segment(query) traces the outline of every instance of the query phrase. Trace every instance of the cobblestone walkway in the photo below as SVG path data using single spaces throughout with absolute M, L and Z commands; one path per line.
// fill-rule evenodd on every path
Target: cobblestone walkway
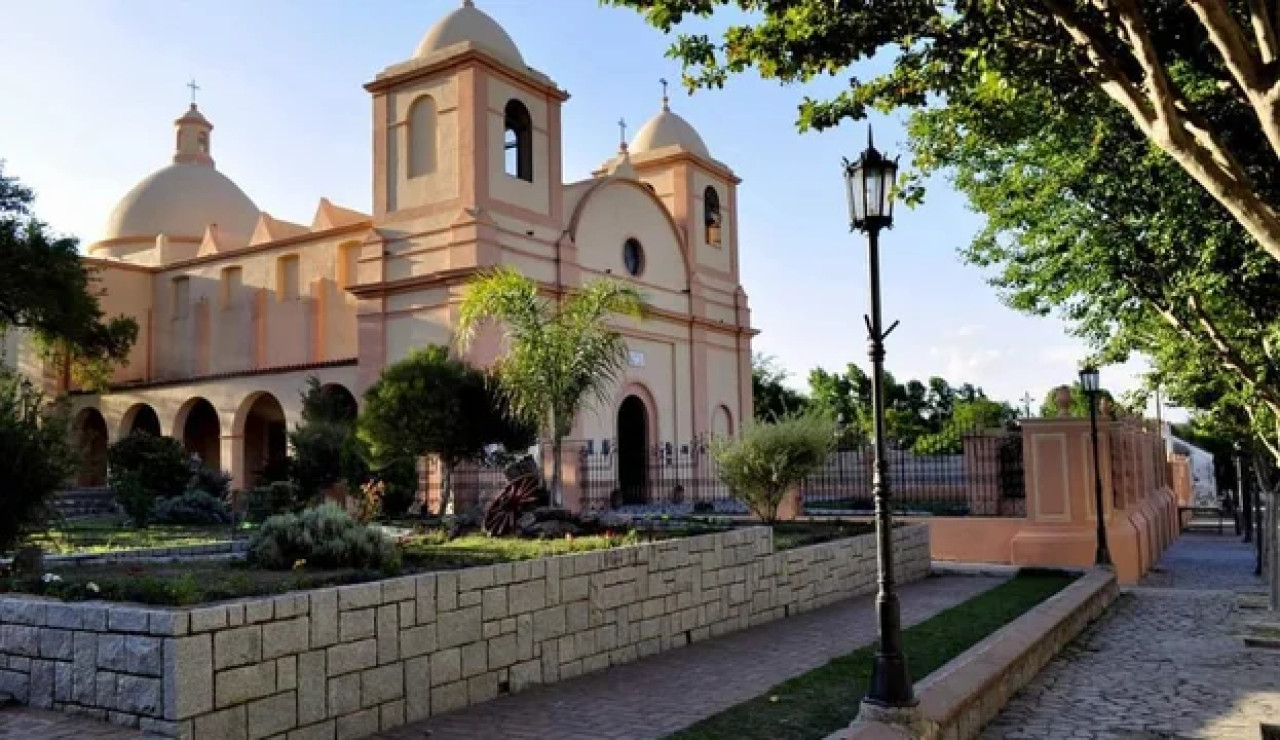
M 812 669 L 875 639 L 874 596 L 866 596 L 568 681 L 529 690 L 376 736 L 385 740 L 545 740 L 640 740 L 662 737 L 728 707 L 754 697 L 783 680 Z M 42 710 L 14 707 L 0 710 L 0 740 L 142 740 L 153 736 L 99 722 Z M 904 624 L 914 624 L 1001 583 L 1003 578 L 943 576 L 907 585 L 901 592 Z
M 874 596 L 867 596 L 704 642 L 572 680 L 533 689 L 378 735 L 383 740 L 643 740 L 660 738 L 711 715 L 760 694 L 783 680 L 810 670 L 875 639 Z M 927 579 L 902 588 L 903 623 L 914 624 L 1003 582 L 1001 578 L 947 576 Z
M 1254 551 L 1231 535 L 1185 534 L 1140 587 L 1127 589 L 1108 614 L 1066 649 L 984 730 L 984 739 L 1061 738 L 1143 740 L 1198 738 L 1258 740 L 1260 721 L 1280 722 L 1280 652 L 1246 648 L 1239 635 L 1243 623 L 1260 618 L 1260 612 L 1239 609 L 1239 593 L 1263 590 L 1263 581 L 1253 576 Z

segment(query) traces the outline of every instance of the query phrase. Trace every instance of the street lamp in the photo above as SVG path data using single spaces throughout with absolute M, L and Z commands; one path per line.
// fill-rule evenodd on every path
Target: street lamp
M 902 646 L 900 609 L 894 582 L 892 540 L 892 521 L 889 503 L 890 491 L 887 473 L 883 387 L 884 357 L 884 340 L 896 326 L 896 322 L 885 331 L 882 327 L 878 240 L 881 229 L 891 227 L 893 218 L 893 187 L 898 166 L 896 157 L 889 160 L 875 148 L 869 128 L 867 148 L 855 162 L 843 161 L 852 230 L 858 230 L 867 234 L 870 294 L 870 316 L 864 317 L 868 332 L 868 352 L 872 367 L 871 382 L 873 413 L 873 488 L 878 548 L 878 578 L 877 611 L 879 639 L 869 689 L 863 701 L 877 707 L 904 708 L 916 706 L 913 687 Z
M 1100 378 L 1098 369 L 1092 365 L 1086 365 L 1079 372 L 1081 386 L 1089 401 L 1095 489 L 1095 507 L 1097 534 L 1097 546 L 1095 558 L 1095 565 L 1110 567 L 1112 563 L 1107 542 L 1103 514 L 1103 494 L 1100 470 L 1097 423 L 1097 408 L 1100 391 Z

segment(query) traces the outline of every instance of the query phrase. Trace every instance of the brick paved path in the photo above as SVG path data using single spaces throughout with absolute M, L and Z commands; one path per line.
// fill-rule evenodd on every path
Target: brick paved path
M 1034 738 L 1116 738 L 1132 740 L 1200 738 L 1257 740 L 1261 721 L 1280 722 L 1280 652 L 1245 648 L 1239 635 L 1243 623 L 1261 618 L 1261 612 L 1239 609 L 1240 593 L 1262 591 L 1263 581 L 1253 576 L 1254 551 L 1230 535 L 1187 534 L 1172 547 L 1161 562 L 1161 572 L 1153 572 L 1140 587 L 1128 589 L 1109 613 L 1065 650 L 984 731 L 983 738 L 1011 740 Z
M 539 687 L 378 735 L 383 740 L 605 740 L 641 740 L 662 737 L 731 706 L 755 697 L 783 680 L 808 671 L 872 641 L 875 635 L 874 597 L 868 596 L 728 635 L 568 681 Z M 902 604 L 904 624 L 914 624 L 1003 582 L 1001 578 L 951 576 L 932 578 L 903 587 Z
M 875 635 L 874 596 L 866 596 L 574 679 L 529 690 L 376 736 L 385 740 L 428 738 L 432 740 L 638 740 L 661 737 L 761 693 L 776 684 L 871 642 Z M 81 740 L 141 740 L 152 736 L 98 722 L 46 711 L 17 707 L 0 710 L 0 739 Z M 1003 578 L 944 576 L 909 584 L 902 589 L 903 623 L 912 625 L 1001 583 Z

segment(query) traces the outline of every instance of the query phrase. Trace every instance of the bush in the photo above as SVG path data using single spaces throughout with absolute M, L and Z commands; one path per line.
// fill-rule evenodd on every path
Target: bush
M 179 442 L 171 437 L 159 437 L 143 432 L 135 432 L 114 443 L 108 450 L 109 483 L 113 489 L 117 489 L 117 483 L 126 477 L 133 477 L 139 485 L 153 497 L 176 496 L 186 490 L 192 477 L 191 462 Z
M 277 482 L 264 486 L 258 486 L 245 493 L 245 519 L 253 523 L 260 523 L 275 515 L 291 512 L 300 507 L 299 502 L 299 491 L 291 482 Z
M 327 503 L 298 514 L 285 514 L 271 517 L 264 522 L 250 542 L 248 560 L 257 567 L 274 570 L 289 570 L 302 563 L 309 567 L 324 568 L 355 568 L 394 571 L 399 567 L 399 552 L 395 545 L 377 529 L 360 524 L 334 503 Z
M 229 496 L 231 477 L 221 470 L 217 470 L 201 465 L 190 478 L 186 487 L 186 492 L 195 491 L 204 492 L 217 499 L 225 500 Z
M 835 445 L 836 425 L 826 417 L 812 414 L 780 420 L 774 423 L 747 424 L 738 438 L 720 438 L 713 440 L 712 450 L 719 467 L 719 477 L 730 489 L 733 495 L 761 520 L 773 523 L 782 499 L 788 490 L 802 482 L 810 473 L 825 464 Z
M 136 472 L 131 471 L 125 473 L 113 474 L 111 486 L 114 497 L 116 501 L 137 527 L 146 527 L 150 522 L 152 513 L 156 503 L 156 496 L 143 485 L 140 475 Z
M 44 523 L 51 512 L 50 503 L 55 492 L 75 468 L 74 454 L 70 445 L 65 416 L 45 407 L 43 397 L 31 383 L 9 370 L 0 358 L 0 490 L 0 551 L 10 551 L 31 531 Z
M 201 490 L 190 490 L 179 496 L 160 500 L 155 506 L 150 518 L 151 523 L 174 525 L 204 525 L 211 526 L 230 523 L 232 519 L 230 510 L 222 499 Z

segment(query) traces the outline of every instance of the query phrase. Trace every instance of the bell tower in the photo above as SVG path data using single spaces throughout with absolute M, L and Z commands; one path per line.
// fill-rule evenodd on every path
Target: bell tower
M 515 43 L 496 21 L 467 0 L 428 31 L 410 60 L 387 68 L 366 86 L 374 103 L 374 212 L 379 219 L 394 221 L 444 209 L 503 212 L 534 222 L 561 223 L 561 176 L 560 107 L 569 96 L 544 75 L 527 66 Z

